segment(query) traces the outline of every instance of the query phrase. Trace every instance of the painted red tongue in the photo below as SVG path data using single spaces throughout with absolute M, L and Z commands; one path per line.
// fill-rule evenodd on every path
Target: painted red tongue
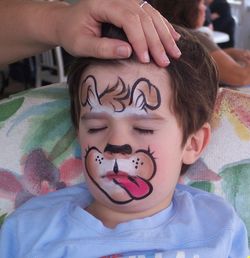
M 140 199 L 146 196 L 150 193 L 151 189 L 151 184 L 147 181 L 139 177 L 121 176 L 123 177 L 116 177 L 114 181 L 123 188 L 133 197 L 136 199 Z

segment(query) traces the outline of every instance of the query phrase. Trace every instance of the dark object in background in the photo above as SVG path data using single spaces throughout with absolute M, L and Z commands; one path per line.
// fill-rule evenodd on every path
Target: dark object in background
M 235 21 L 233 17 L 232 18 L 231 8 L 230 4 L 225 0 L 213 0 L 209 7 L 212 14 L 213 13 L 217 13 L 220 17 L 214 20 L 213 19 L 213 24 L 214 30 L 224 32 L 228 34 L 230 39 L 228 42 L 217 44 L 222 48 L 227 48 L 234 47 L 235 45 Z
M 2 95 L 4 91 L 5 87 L 6 88 L 8 84 L 9 79 L 8 81 L 8 76 L 6 75 L 4 71 L 0 71 L 0 95 Z
M 35 83 L 35 62 L 34 58 L 27 58 L 20 61 L 13 63 L 9 65 L 9 78 L 10 78 L 18 82 L 20 82 L 24 84 L 26 89 L 30 87 L 34 87 Z

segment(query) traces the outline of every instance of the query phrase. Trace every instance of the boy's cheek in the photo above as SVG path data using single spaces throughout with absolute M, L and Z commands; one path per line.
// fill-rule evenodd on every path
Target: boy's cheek
M 84 160 L 87 153 L 88 147 L 89 149 L 89 144 L 87 142 L 82 144 L 80 142 L 81 152 L 81 156 L 83 160 Z

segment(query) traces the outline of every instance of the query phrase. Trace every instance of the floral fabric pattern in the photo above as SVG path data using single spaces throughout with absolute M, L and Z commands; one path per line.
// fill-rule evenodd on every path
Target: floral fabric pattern
M 212 121 L 213 132 L 211 141 L 201 158 L 193 165 L 189 169 L 185 175 L 181 179 L 182 182 L 219 195 L 228 200 L 234 207 L 245 223 L 250 236 L 250 215 L 249 211 L 250 197 L 250 109 L 250 94 L 228 89 L 221 89 L 218 95 Z
M 77 143 L 75 132 L 70 120 L 69 109 L 69 100 L 66 85 L 54 85 L 31 90 L 15 96 L 0 103 L 0 135 L 2 152 L 0 156 L 0 218 L 10 213 L 16 208 L 31 197 L 47 193 L 82 181 L 82 168 L 80 148 Z

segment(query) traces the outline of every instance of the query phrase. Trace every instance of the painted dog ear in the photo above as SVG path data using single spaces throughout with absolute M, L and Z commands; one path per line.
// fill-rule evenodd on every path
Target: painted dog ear
M 98 106 L 100 105 L 100 101 L 99 96 L 97 90 L 97 83 L 95 77 L 91 75 L 89 75 L 82 81 L 80 89 L 80 102 L 84 107 L 88 105 L 90 106 L 90 110 L 91 109 L 96 106 Z
M 157 109 L 160 105 L 161 104 L 161 100 L 160 93 L 157 87 L 151 83 L 148 79 L 143 78 L 139 78 L 134 84 L 132 88 L 130 104 L 134 103 L 134 105 L 138 108 L 147 112 L 148 109 L 153 110 Z

